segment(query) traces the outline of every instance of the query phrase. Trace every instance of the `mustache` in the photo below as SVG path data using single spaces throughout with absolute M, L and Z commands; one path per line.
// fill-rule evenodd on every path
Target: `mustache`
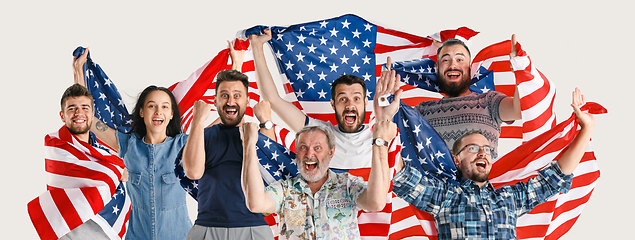
M 358 115 L 358 111 L 356 110 L 344 110 L 342 114 L 343 115 L 344 115 L 348 113 L 355 113 L 353 114 Z
M 319 166 L 319 160 L 317 158 L 313 157 L 314 158 L 308 158 L 306 157 L 302 159 L 302 162 L 303 164 L 308 161 L 316 162 Z
M 462 75 L 463 73 L 464 72 L 460 69 L 447 69 L 444 71 L 444 75 L 445 74 L 450 71 L 456 71 L 461 73 Z
M 471 162 L 472 163 L 473 163 L 482 159 L 483 160 L 484 160 L 489 164 L 491 164 L 489 160 L 487 158 L 483 157 L 478 157 Z

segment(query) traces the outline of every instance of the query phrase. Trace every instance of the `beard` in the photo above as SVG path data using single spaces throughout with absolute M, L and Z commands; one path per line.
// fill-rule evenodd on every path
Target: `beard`
M 482 172 L 472 171 L 468 173 L 467 174 L 467 178 L 475 182 L 486 182 L 488 179 L 489 172 Z
M 351 110 L 344 110 L 341 115 L 336 116 L 336 120 L 340 129 L 342 132 L 349 133 L 354 133 L 358 131 L 361 127 L 363 124 L 365 120 L 365 106 L 364 104 L 364 109 L 361 113 L 355 110 L 349 111 Z M 352 113 L 356 115 L 356 120 L 357 122 L 352 128 L 345 124 L 345 115 L 349 113 Z
M 76 135 L 84 134 L 88 132 L 90 129 L 92 122 L 88 120 L 86 120 L 86 126 L 82 128 L 80 127 L 74 127 L 72 123 L 69 125 L 71 126 L 67 125 L 66 126 L 71 134 Z
M 234 127 L 238 125 L 242 120 L 243 117 L 246 110 L 242 109 L 238 106 L 223 106 L 223 107 L 222 111 L 219 111 L 219 116 L 221 119 L 221 121 L 225 126 L 230 127 Z M 236 117 L 232 119 L 227 116 L 226 109 L 230 107 L 236 109 Z
M 466 75 L 461 75 L 465 77 L 459 82 L 457 83 L 451 83 L 445 79 L 446 78 L 442 75 L 438 75 L 439 80 L 439 87 L 442 93 L 443 93 L 450 98 L 459 96 L 463 93 L 469 88 L 472 83 L 471 84 L 471 79 Z
M 318 161 L 318 159 L 314 158 L 308 159 L 310 158 L 305 158 L 302 160 L 302 164 L 299 164 L 299 171 L 303 179 L 308 182 L 316 182 L 320 180 L 326 176 L 329 168 L 328 168 L 328 163 L 331 161 L 324 161 L 322 162 Z M 306 171 L 304 167 L 304 162 L 306 162 L 307 161 L 313 161 L 317 163 L 316 170 L 317 170 L 314 174 L 310 176 Z M 322 166 L 321 162 L 322 163 L 323 163 L 327 164 L 327 166 Z
M 476 158 L 478 159 L 475 159 L 466 166 L 462 164 L 460 172 L 465 173 L 465 177 L 475 182 L 486 182 L 488 179 L 490 171 L 488 170 L 484 171 L 480 171 L 472 164 L 481 158 Z

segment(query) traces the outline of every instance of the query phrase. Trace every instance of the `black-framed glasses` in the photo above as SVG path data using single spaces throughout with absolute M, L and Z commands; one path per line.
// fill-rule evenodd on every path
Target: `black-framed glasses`
M 462 151 L 466 149 L 468 152 L 473 153 L 477 153 L 482 149 L 486 154 L 491 155 L 495 148 L 488 145 L 482 146 L 475 144 L 468 144 L 459 150 L 456 154 L 457 155 Z

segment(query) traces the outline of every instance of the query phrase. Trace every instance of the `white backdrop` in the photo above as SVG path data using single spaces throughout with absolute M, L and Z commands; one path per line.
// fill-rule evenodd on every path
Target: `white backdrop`
M 630 233 L 635 212 L 629 200 L 634 195 L 623 187 L 635 166 L 632 156 L 633 131 L 629 124 L 633 116 L 628 108 L 633 87 L 633 25 L 635 21 L 630 4 L 612 0 L 591 3 L 547 1 L 525 1 L 521 4 L 508 1 L 489 1 L 481 4 L 470 1 L 457 1 L 453 3 L 414 1 L 366 1 L 352 2 L 326 0 L 310 3 L 295 1 L 270 2 L 247 0 L 239 1 L 174 3 L 154 1 L 145 2 L 89 3 L 81 1 L 3 1 L 0 5 L 0 79 L 5 93 L 0 96 L 4 106 L 1 121 L 4 132 L 1 146 L 2 160 L 5 164 L 0 209 L 2 217 L 0 227 L 3 239 L 38 239 L 28 217 L 26 203 L 45 191 L 43 151 L 43 137 L 61 126 L 59 101 L 64 89 L 72 83 L 71 53 L 78 46 L 89 46 L 93 57 L 119 88 L 127 105 L 132 107 L 138 93 L 149 85 L 167 86 L 184 79 L 226 47 L 226 40 L 233 38 L 238 30 L 257 25 L 287 25 L 329 18 L 349 13 L 356 14 L 375 24 L 421 36 L 425 36 L 441 30 L 467 26 L 482 33 L 473 38 L 472 50 L 474 54 L 484 46 L 507 39 L 514 33 L 537 67 L 556 84 L 558 93 L 555 105 L 559 122 L 571 115 L 570 94 L 574 87 L 580 87 L 588 100 L 599 102 L 609 110 L 609 114 L 598 116 L 592 144 L 601 170 L 601 177 L 589 202 L 574 227 L 562 239 L 614 239 Z M 195 219 L 196 206 L 191 206 L 191 219 Z

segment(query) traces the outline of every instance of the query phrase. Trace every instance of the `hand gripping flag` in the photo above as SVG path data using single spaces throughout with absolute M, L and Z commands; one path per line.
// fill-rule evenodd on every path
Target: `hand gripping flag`
M 201 100 L 211 105 L 214 112 L 216 110 L 214 104 L 216 76 L 220 71 L 231 69 L 231 62 L 229 56 L 229 49 L 227 48 L 219 52 L 215 57 L 193 73 L 185 80 L 176 83 L 168 88 L 174 94 L 181 112 L 181 120 L 183 131 L 187 133 L 193 116 L 193 105 L 197 100 Z M 253 59 L 249 45 L 249 41 L 242 39 L 235 39 L 234 44 L 234 49 L 239 50 L 248 50 L 245 54 L 244 62 L 240 71 L 247 75 L 250 82 L 248 91 L 248 95 L 250 100 L 249 105 L 246 110 L 245 114 L 254 117 L 252 107 L 260 101 L 260 97 L 255 79 Z
M 295 153 L 278 143 L 264 135 L 260 133 L 257 144 L 257 154 L 260 165 L 260 169 L 265 185 L 267 185 L 276 181 L 288 179 L 297 176 L 299 173 L 295 159 Z M 185 174 L 182 164 L 182 158 L 180 155 L 175 162 L 175 173 L 182 187 L 197 201 L 198 189 L 198 180 L 190 180 Z
M 281 75 L 286 93 L 285 100 L 293 103 L 311 117 L 337 124 L 330 103 L 330 83 L 345 73 L 355 75 L 365 80 L 369 102 L 373 100 L 376 80 L 381 72 L 381 64 L 385 63 L 387 56 L 391 56 L 394 60 L 409 60 L 436 55 L 436 48 L 433 44 L 434 40 L 444 40 L 449 37 L 460 36 L 467 40 L 478 33 L 466 28 L 444 31 L 433 36 L 425 38 L 386 28 L 373 24 L 355 15 L 344 15 L 339 17 L 330 19 L 293 25 L 286 27 L 270 27 L 258 26 L 245 30 L 243 34 L 245 38 L 252 34 L 264 34 L 263 30 L 269 27 L 272 31 L 272 38 L 268 43 L 273 51 L 279 71 Z M 368 105 L 367 110 L 367 117 L 372 111 L 372 105 Z M 414 94 L 405 94 L 404 101 Z
M 263 34 L 263 30 L 269 27 L 272 31 L 272 38 L 268 43 L 272 49 L 283 82 L 287 100 L 311 117 L 336 124 L 335 116 L 330 104 L 330 83 L 343 74 L 353 74 L 365 80 L 369 101 L 373 100 L 376 81 L 381 72 L 381 67 L 388 55 L 397 60 L 408 60 L 437 55 L 434 42 L 457 37 L 467 41 L 478 33 L 464 27 L 454 30 L 447 30 L 424 38 L 406 33 L 378 26 L 354 15 L 345 15 L 340 17 L 284 27 L 270 27 L 258 26 L 247 29 L 242 34 L 243 39 L 252 34 Z M 360 233 L 364 239 L 384 239 L 389 238 L 398 239 L 409 236 L 427 236 L 407 203 L 391 194 L 385 209 L 377 213 L 364 213 L 359 216 Z M 406 87 L 406 92 L 401 96 L 404 102 L 421 99 L 418 88 Z M 367 178 L 370 169 L 348 169 L 349 173 Z M 293 140 L 278 134 L 281 142 L 288 146 Z M 390 148 L 393 159 L 402 147 Z M 367 106 L 367 116 L 371 116 L 372 104 Z M 368 123 L 371 118 L 367 118 L 364 123 Z
M 89 52 L 87 57 L 87 61 L 83 66 L 85 86 L 91 93 L 93 97 L 95 106 L 95 116 L 110 127 L 126 134 L 130 129 L 132 125 L 132 118 L 127 109 L 116 87 L 101 68 L 101 67 L 92 60 Z M 73 51 L 73 56 L 78 57 L 84 52 L 85 48 L 80 46 Z
M 518 239 L 558 239 L 572 227 L 590 197 L 600 173 L 594 153 L 589 145 L 580 163 L 573 173 L 574 177 L 570 191 L 565 194 L 559 194 L 551 198 L 546 202 L 537 206 L 530 212 L 520 217 L 517 223 L 517 229 Z M 489 176 L 490 180 L 495 187 L 512 184 L 521 181 L 525 182 L 536 175 L 538 170 L 542 169 L 552 161 L 559 158 L 576 136 L 579 124 L 574 113 L 570 118 L 527 142 L 494 162 Z M 608 111 L 597 103 L 590 102 L 579 109 L 594 114 L 604 114 Z
M 525 142 L 537 138 L 545 140 L 542 134 L 554 127 L 556 122 L 553 104 L 555 97 L 555 87 L 552 82 L 532 65 L 531 60 L 519 43 L 516 44 L 517 56 L 510 58 L 511 44 L 508 40 L 487 47 L 478 53 L 472 63 L 472 80 L 473 84 L 470 88 L 471 92 L 484 93 L 491 90 L 500 91 L 509 96 L 513 96 L 517 84 L 519 94 L 523 119 L 516 121 L 512 126 L 501 126 L 501 138 L 522 138 Z M 587 162 L 576 169 L 576 174 L 587 176 L 581 181 L 579 176 L 573 179 L 584 187 L 563 195 L 558 195 L 558 206 L 567 206 L 558 208 L 550 207 L 546 204 L 541 205 L 533 212 L 524 216 L 519 219 L 518 239 L 535 238 L 558 238 L 569 230 L 579 215 L 584 205 L 589 198 L 599 174 L 592 151 L 588 149 Z M 527 180 L 529 173 L 534 173 L 548 165 L 555 155 L 541 148 L 532 148 L 530 153 L 534 155 L 547 155 L 541 160 L 527 157 L 523 165 L 517 166 L 518 169 L 507 172 L 510 168 L 498 167 L 516 164 L 519 158 L 517 150 L 513 156 L 505 156 L 495 160 L 493 171 L 498 170 L 500 174 L 506 173 L 504 178 L 497 177 L 493 182 L 497 182 L 501 185 L 506 184 L 511 184 L 520 179 Z M 435 62 L 431 59 L 418 59 L 410 61 L 394 63 L 394 67 L 406 83 L 431 91 L 439 91 L 436 82 L 436 73 L 421 69 L 433 69 Z M 557 141 L 560 147 L 565 147 L 573 138 L 564 138 Z M 524 145 L 519 148 L 528 151 Z M 550 204 L 555 204 L 555 200 L 551 200 Z M 497 175 L 491 172 L 490 177 Z M 553 219 L 546 216 L 554 215 Z M 578 189 L 575 184 L 573 189 Z
M 118 157 L 114 151 L 97 142 L 92 145 L 79 140 L 69 132 L 64 125 L 59 131 L 47 135 L 45 139 L 45 162 L 47 175 L 47 191 L 28 203 L 27 208 L 32 222 L 41 239 L 58 239 L 90 219 L 99 225 L 105 234 L 111 239 L 122 239 L 125 233 L 131 203 L 124 186 L 120 181 L 124 166 L 123 160 Z

